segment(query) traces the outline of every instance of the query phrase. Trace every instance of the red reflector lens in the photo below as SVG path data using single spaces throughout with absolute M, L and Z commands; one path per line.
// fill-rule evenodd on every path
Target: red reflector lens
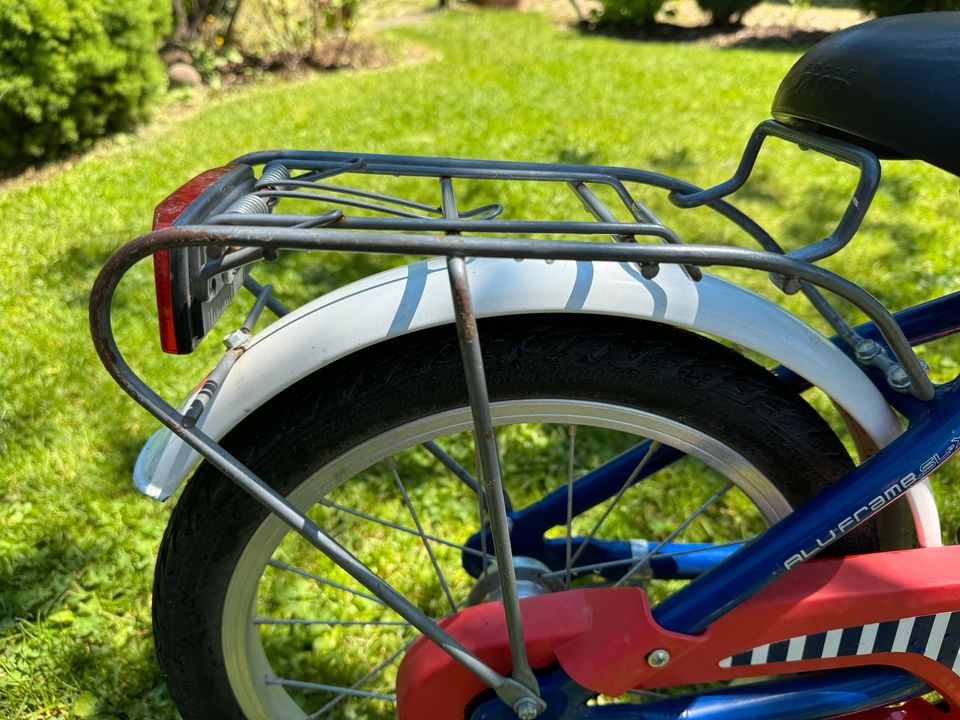
M 232 170 L 233 166 L 229 165 L 204 171 L 177 189 L 155 207 L 153 229 L 158 230 L 169 226 L 181 215 L 185 208 L 205 190 L 218 179 Z
M 153 259 L 157 306 L 161 345 L 162 350 L 167 353 L 178 354 L 172 306 L 172 296 L 170 282 L 169 252 L 165 249 L 154 254 Z
M 190 349 L 178 348 L 172 301 L 170 252 L 166 250 L 154 253 L 154 273 L 161 345 L 163 352 L 178 354 L 189 351 Z M 169 227 L 198 196 L 218 179 L 232 170 L 234 166 L 225 166 L 205 171 L 190 180 L 172 193 L 155 207 L 153 231 Z

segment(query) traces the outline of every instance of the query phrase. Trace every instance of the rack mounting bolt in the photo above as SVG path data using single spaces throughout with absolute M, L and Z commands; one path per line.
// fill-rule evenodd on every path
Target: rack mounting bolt
M 880 345 L 873 340 L 867 339 L 857 342 L 855 349 L 855 354 L 858 361 L 863 362 L 867 362 L 878 356 L 881 351 Z
M 653 279 L 659 274 L 660 268 L 658 263 L 646 263 L 641 263 L 641 274 L 646 279 Z
M 534 720 L 540 713 L 538 703 L 532 698 L 526 697 L 518 700 L 514 705 L 514 712 L 520 720 Z
M 899 365 L 895 365 L 888 370 L 887 375 L 888 382 L 894 389 L 903 390 L 911 386 L 911 382 L 909 376 L 903 367 Z
M 789 295 L 793 295 L 801 290 L 802 284 L 799 278 L 792 276 L 788 276 L 770 272 L 769 277 L 773 284 L 785 294 Z
M 670 660 L 670 655 L 668 651 L 664 649 L 657 649 L 647 654 L 647 664 L 654 668 L 659 668 L 665 666 Z

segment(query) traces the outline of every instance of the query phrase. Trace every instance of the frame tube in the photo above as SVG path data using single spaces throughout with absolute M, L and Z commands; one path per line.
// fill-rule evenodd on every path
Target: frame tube
M 654 608 L 653 616 L 663 628 L 686 634 L 698 634 L 719 618 L 796 565 L 817 553 L 903 495 L 908 488 L 918 483 L 960 449 L 960 385 L 955 381 L 938 391 L 938 396 L 925 415 L 910 425 L 906 431 L 866 463 L 856 468 L 764 533 L 761 541 L 752 543 Z

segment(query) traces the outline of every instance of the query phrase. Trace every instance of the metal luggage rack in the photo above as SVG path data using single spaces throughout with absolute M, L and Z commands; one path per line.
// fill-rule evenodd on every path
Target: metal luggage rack
M 910 345 L 889 313 L 863 289 L 811 264 L 844 248 L 860 226 L 879 184 L 880 168 L 875 154 L 853 145 L 768 120 L 755 129 L 733 178 L 706 190 L 662 174 L 628 168 L 327 152 L 281 151 L 251 153 L 233 161 L 241 165 L 263 165 L 263 170 L 246 193 L 199 224 L 212 242 L 224 242 L 236 248 L 204 266 L 202 280 L 273 255 L 274 247 L 238 247 L 268 237 L 279 246 L 389 253 L 553 258 L 634 261 L 645 278 L 655 278 L 661 262 L 681 264 L 693 281 L 702 278 L 701 266 L 728 265 L 768 271 L 772 282 L 786 294 L 803 293 L 860 360 L 883 371 L 891 387 L 925 400 L 933 396 L 933 387 Z M 723 199 L 745 185 L 767 136 L 777 137 L 859 167 L 859 183 L 836 229 L 828 237 L 787 253 L 760 225 Z M 467 210 L 459 209 L 453 181 L 457 179 L 566 183 L 593 221 L 503 219 L 504 206 L 491 203 Z M 627 182 L 667 189 L 671 202 L 681 208 L 708 206 L 738 226 L 761 246 L 762 251 L 704 246 L 684 247 L 680 238 L 626 188 Z M 341 176 L 364 174 L 439 179 L 440 204 L 434 205 L 329 182 Z M 855 333 L 817 289 L 824 288 L 851 302 L 875 322 L 895 357 L 891 358 L 876 343 Z M 656 238 L 669 247 L 641 246 L 627 248 L 533 239 L 534 235 L 609 236 L 616 244 L 635 243 L 638 237 Z M 310 214 L 274 213 L 274 209 L 283 199 L 313 201 L 320 211 Z M 590 186 L 604 186 L 613 191 L 631 220 L 623 222 Z M 444 233 L 443 238 L 423 236 L 419 233 Z M 246 285 L 255 292 L 259 287 L 253 280 Z
M 111 258 L 112 271 L 122 276 L 135 262 L 164 249 L 205 246 L 215 248 L 199 272 L 198 283 L 209 282 L 261 260 L 274 260 L 281 249 L 320 250 L 368 253 L 632 262 L 647 279 L 656 277 L 661 263 L 680 264 L 694 282 L 702 278 L 701 266 L 721 265 L 766 271 L 774 284 L 786 294 L 803 293 L 862 364 L 881 370 L 892 388 L 926 401 L 934 397 L 933 385 L 896 320 L 874 297 L 855 284 L 812 263 L 843 249 L 858 229 L 879 185 L 880 167 L 875 154 L 856 146 L 769 120 L 755 128 L 733 177 L 707 190 L 656 172 L 618 167 L 304 151 L 272 151 L 247 154 L 231 162 L 232 178 L 214 201 L 184 213 L 171 227 L 142 236 Z M 855 166 L 860 170 L 859 182 L 837 227 L 828 237 L 788 253 L 764 228 L 724 199 L 747 183 L 764 141 L 772 135 Z M 580 221 L 504 219 L 504 205 L 493 203 L 461 211 L 454 188 L 454 180 L 543 182 L 566 185 L 593 219 Z M 667 190 L 671 202 L 680 208 L 709 207 L 739 227 L 763 249 L 686 244 L 627 188 L 626 182 Z M 439 182 L 439 203 L 434 205 L 341 184 L 342 178 L 364 175 L 434 178 Z M 890 350 L 854 331 L 819 291 L 824 289 L 853 304 L 872 321 Z M 264 306 L 281 316 L 287 309 L 248 274 L 242 284 L 258 298 L 242 327 L 248 336 Z M 591 188 L 599 185 L 612 191 L 630 219 L 622 222 Z M 273 211 L 282 200 L 306 201 L 318 205 L 318 212 L 298 214 Z M 185 418 L 190 425 L 203 409 L 199 406 Z M 660 243 L 638 244 L 643 237 L 656 238 Z M 225 356 L 222 370 L 226 373 L 233 362 Z M 250 171 L 255 165 L 263 168 L 258 178 Z M 606 236 L 615 242 L 588 242 Z M 576 240 L 543 239 L 558 235 Z

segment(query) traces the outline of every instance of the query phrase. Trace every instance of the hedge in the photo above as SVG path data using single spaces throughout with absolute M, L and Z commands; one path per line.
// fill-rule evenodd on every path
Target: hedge
M 148 107 L 165 82 L 165 71 L 157 53 L 158 42 L 169 26 L 170 0 L 0 0 L 0 170 L 11 171 L 30 163 L 84 147 L 95 138 L 114 131 L 128 129 L 144 117 Z

